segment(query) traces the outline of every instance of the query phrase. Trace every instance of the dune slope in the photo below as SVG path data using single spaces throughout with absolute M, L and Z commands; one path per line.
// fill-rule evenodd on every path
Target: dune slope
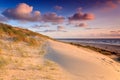
M 44 47 L 46 46 L 44 44 L 48 38 L 49 40 L 50 38 L 41 34 L 36 33 L 29 30 L 16 27 L 13 27 L 9 25 L 0 23 L 0 80 L 69 80 L 69 76 L 68 79 L 63 69 L 53 62 L 49 60 L 44 59 L 43 56 L 44 56 L 46 51 Z
M 48 59 L 49 59 L 57 63 L 58 64 L 65 70 L 69 73 L 70 73 L 70 77 L 72 75 L 73 80 L 120 80 L 120 64 L 114 61 L 106 56 L 103 55 L 97 52 L 84 48 L 80 47 L 80 48 L 77 47 L 72 45 L 59 42 L 55 41 L 49 40 L 47 44 L 48 44 L 47 51 L 48 49 L 48 52 L 45 57 Z

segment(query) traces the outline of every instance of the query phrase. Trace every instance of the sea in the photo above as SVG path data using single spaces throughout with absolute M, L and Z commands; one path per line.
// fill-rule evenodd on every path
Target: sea
M 72 38 L 65 38 L 67 39 L 63 38 L 65 39 L 61 38 L 63 39 L 57 39 L 57 40 L 65 42 L 70 42 L 80 44 L 86 46 L 91 46 L 96 47 L 102 49 L 103 49 L 114 52 L 119 53 L 120 53 L 120 38 L 108 38 L 104 39 L 106 38 L 102 39 L 104 38 L 92 39 L 86 39 Z

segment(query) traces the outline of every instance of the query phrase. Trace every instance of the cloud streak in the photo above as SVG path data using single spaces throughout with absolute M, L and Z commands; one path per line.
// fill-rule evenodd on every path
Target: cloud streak
M 5 22 L 9 20 L 5 17 L 0 15 L 0 22 Z
M 108 37 L 115 37 L 120 38 L 120 30 L 111 30 L 113 31 L 109 31 L 108 33 L 100 33 L 99 36 Z
M 63 26 L 57 26 L 57 31 L 64 31 L 65 29 L 65 27 Z

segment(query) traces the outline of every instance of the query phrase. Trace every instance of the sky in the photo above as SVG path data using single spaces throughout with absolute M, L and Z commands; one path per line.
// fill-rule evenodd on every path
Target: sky
M 120 0 L 0 0 L 0 22 L 12 25 L 16 27 L 19 27 L 31 30 L 45 35 L 49 36 L 53 38 L 120 38 Z

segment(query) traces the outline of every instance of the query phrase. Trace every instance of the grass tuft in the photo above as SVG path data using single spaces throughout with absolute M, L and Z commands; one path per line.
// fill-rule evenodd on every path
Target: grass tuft
M 6 60 L 7 59 L 1 56 L 0 57 L 0 68 L 2 68 L 8 64 L 9 62 Z

